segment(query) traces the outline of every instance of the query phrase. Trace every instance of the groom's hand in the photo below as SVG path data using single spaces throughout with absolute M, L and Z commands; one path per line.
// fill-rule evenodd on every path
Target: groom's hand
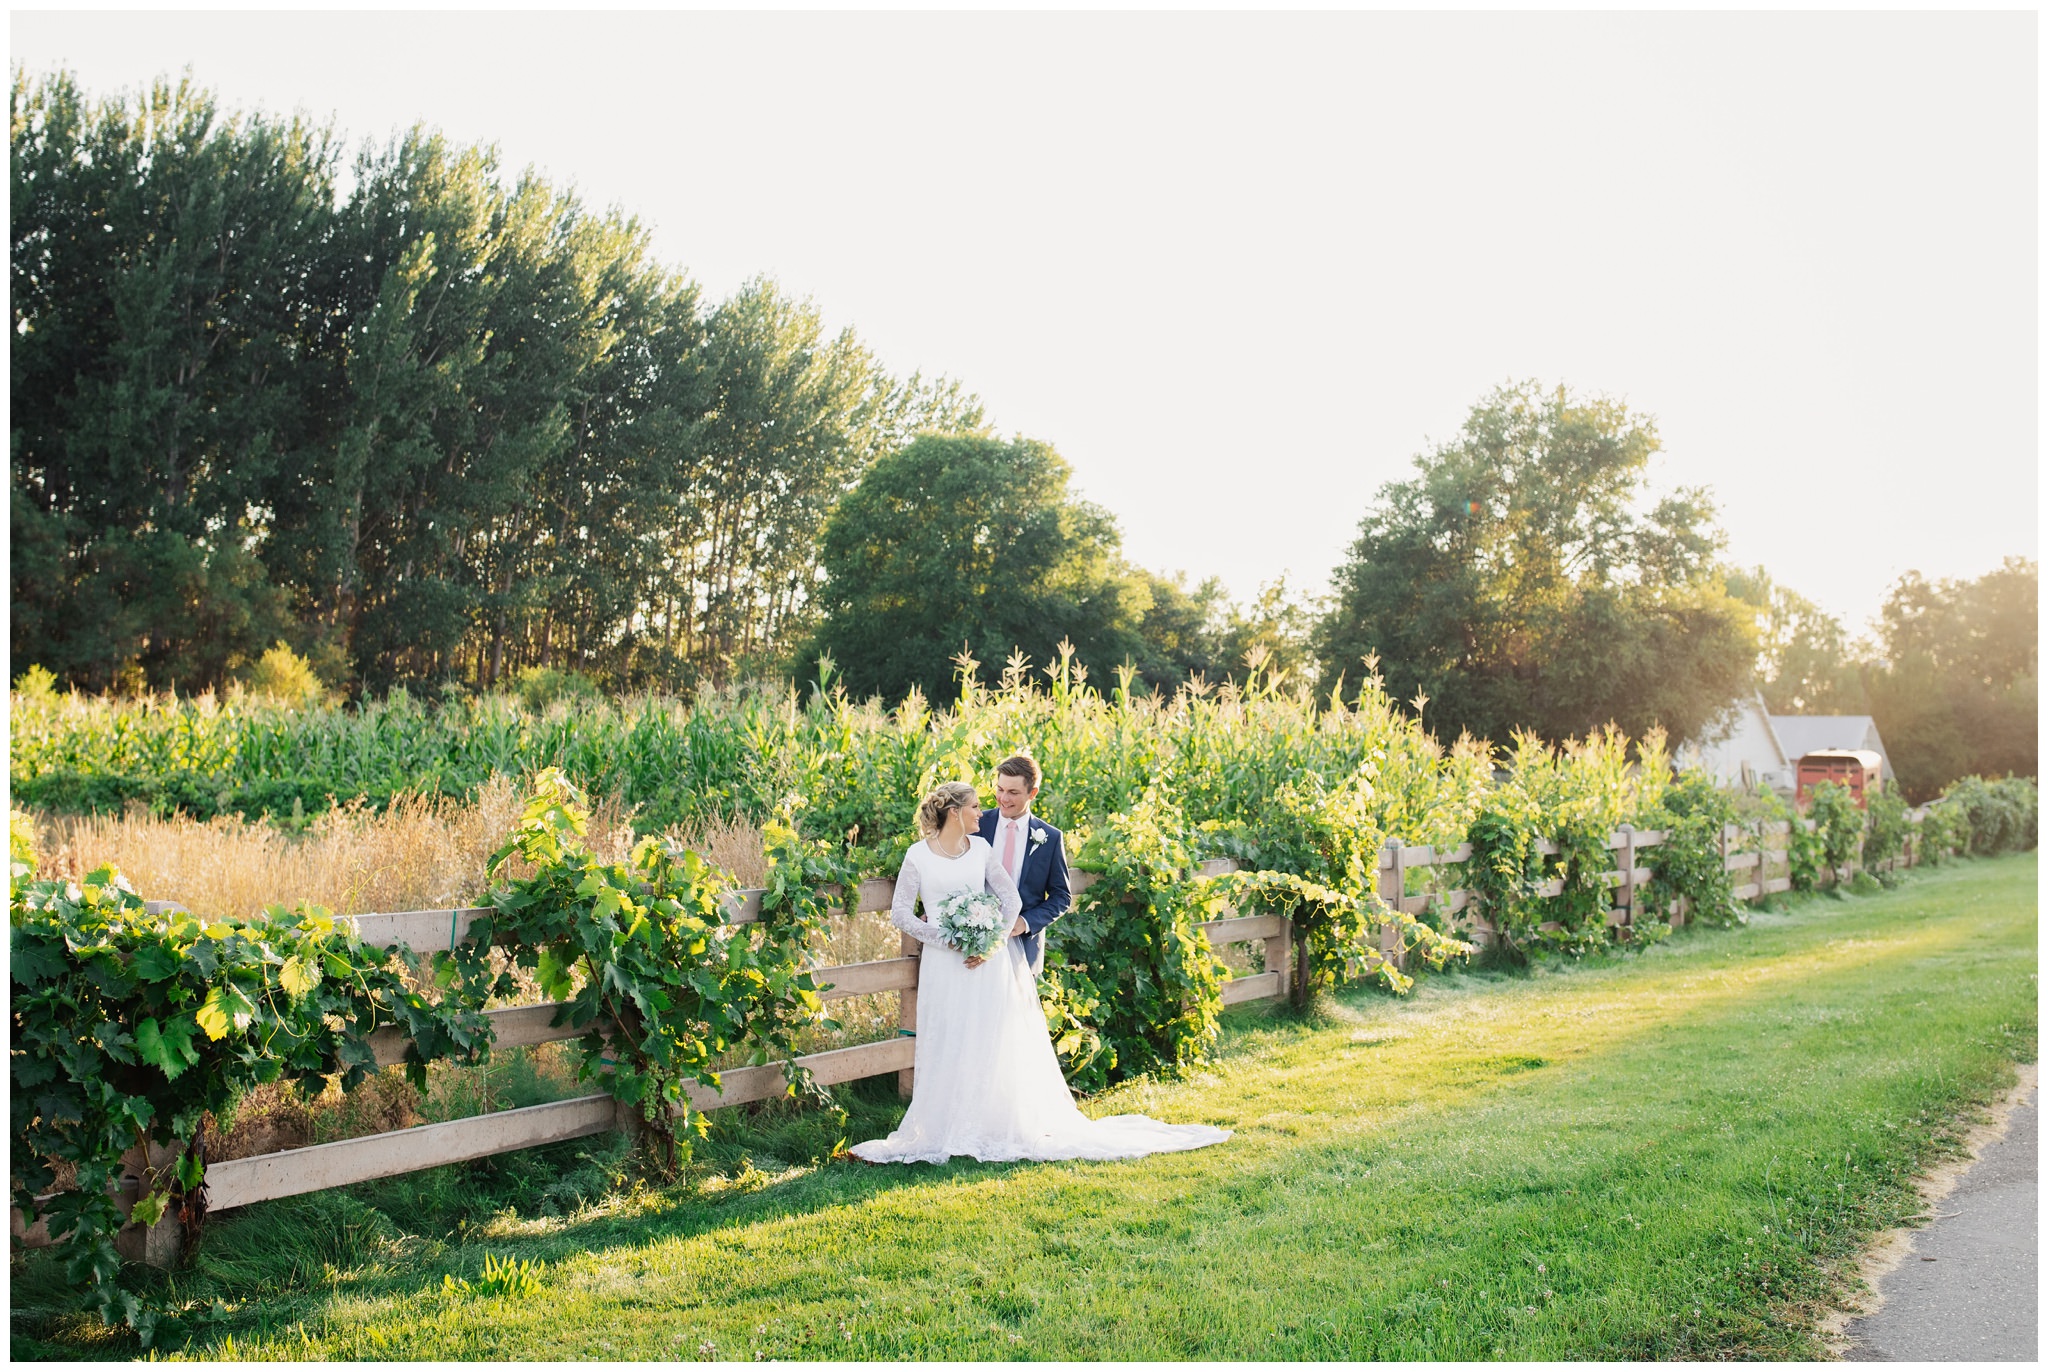
M 1020 915 L 1016 920 L 1010 932 L 1010 937 L 1019 937 L 1028 934 L 1029 928 L 1027 921 Z

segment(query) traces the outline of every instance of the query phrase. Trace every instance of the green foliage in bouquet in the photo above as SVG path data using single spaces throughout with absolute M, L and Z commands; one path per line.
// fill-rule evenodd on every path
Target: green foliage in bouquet
M 1217 916 L 1219 893 L 1193 873 L 1197 860 L 1179 806 L 1156 784 L 1127 813 L 1111 815 L 1082 843 L 1074 865 L 1097 876 L 1058 925 L 1059 939 L 1047 954 L 1048 998 L 1062 1015 L 1081 1021 L 1061 1035 L 1071 1041 L 1066 1066 L 1072 1084 L 1087 1091 L 1147 1072 L 1178 1073 L 1202 1060 L 1218 1036 L 1223 968 L 1198 925 Z M 1091 1046 L 1079 1030 L 1083 1025 L 1100 1039 Z
M 40 880 L 17 858 L 11 889 L 12 1054 L 11 1203 L 31 1220 L 60 1163 L 74 1168 L 75 1183 L 40 1206 L 67 1272 L 102 1318 L 132 1325 L 150 1342 L 159 1313 L 119 1286 L 114 1238 L 124 1221 L 113 1195 L 125 1153 L 134 1150 L 144 1172 L 132 1219 L 152 1225 L 172 1207 L 189 1226 L 198 1220 L 205 1169 L 201 1122 L 255 1085 L 286 1079 L 310 1095 L 334 1075 L 351 1087 L 375 1067 L 369 1035 L 394 1023 L 412 1037 L 406 1068 L 423 1085 L 425 1061 L 436 1056 L 480 1056 L 488 1051 L 489 1028 L 479 1012 L 434 1004 L 409 987 L 391 949 L 370 948 L 324 909 L 272 907 L 256 919 L 203 923 L 184 912 L 153 913 L 114 868 L 101 867 L 80 883 Z

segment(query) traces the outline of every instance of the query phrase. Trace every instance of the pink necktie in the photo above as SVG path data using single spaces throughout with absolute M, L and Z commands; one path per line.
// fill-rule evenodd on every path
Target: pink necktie
M 1016 854 L 1017 850 L 1017 821 L 1011 820 L 1007 822 L 1004 848 L 1001 861 L 1004 868 L 1014 881 L 1017 876 Z

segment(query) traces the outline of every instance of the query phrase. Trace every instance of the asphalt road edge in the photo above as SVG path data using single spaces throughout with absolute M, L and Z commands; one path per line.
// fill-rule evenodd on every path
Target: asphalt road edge
M 1985 1148 L 2006 1135 L 2014 1109 L 2038 1084 L 2038 1063 L 2016 1063 L 2016 1081 L 1987 1107 L 1987 1117 L 1967 1131 L 1962 1153 L 1914 1180 L 1923 1207 L 1914 1224 L 1885 1231 L 1864 1250 L 1852 1271 L 1852 1296 L 1822 1319 L 1820 1329 L 1830 1360 L 1844 1360 L 1853 1343 L 1846 1333 L 1849 1322 L 1875 1314 L 1885 1301 L 1879 1281 L 1900 1266 L 1913 1252 L 1915 1239 L 1927 1221 L 1932 1219 L 1940 1201 L 1953 1192 L 1969 1169 L 1978 1162 Z

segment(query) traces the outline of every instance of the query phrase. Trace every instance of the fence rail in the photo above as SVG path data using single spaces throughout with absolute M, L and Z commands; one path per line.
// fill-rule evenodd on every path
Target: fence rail
M 635 1114 L 602 1092 L 566 1100 L 215 1163 L 206 1168 L 208 1209 L 216 1211 L 635 1126 Z M 812 969 L 826 1000 L 896 991 L 901 997 L 899 1034 L 893 1038 L 805 1055 L 795 1060 L 822 1086 L 895 1073 L 906 1097 L 913 1086 L 918 945 L 905 935 L 903 957 Z M 1431 886 L 1429 874 L 1470 860 L 1469 843 L 1447 850 L 1390 842 L 1379 854 L 1379 895 L 1408 914 L 1440 911 L 1463 935 L 1482 942 L 1499 936 L 1468 889 Z M 1289 994 L 1298 975 L 1291 921 L 1281 914 L 1234 912 L 1199 926 L 1212 945 L 1262 944 L 1264 971 L 1234 976 L 1222 986 L 1225 1006 Z M 361 914 L 353 918 L 358 934 L 372 945 L 403 945 L 418 954 L 459 946 L 486 907 Z M 1624 827 L 1608 836 L 1618 866 L 1601 875 L 1617 894 L 1607 923 L 1625 928 L 1634 921 L 1640 890 L 1656 873 L 1638 860 L 1666 835 Z M 528 1046 L 581 1037 L 588 1029 L 554 1022 L 567 1003 L 552 1002 L 487 1011 L 498 1047 Z M 686 1084 L 692 1105 L 703 1111 L 778 1098 L 788 1090 L 783 1067 L 773 1064 L 723 1070 L 718 1089 Z M 1735 889 L 1744 900 L 1789 889 L 1786 847 L 1735 848 L 1745 832 L 1729 825 L 1722 838 L 1724 870 L 1757 875 Z M 153 1261 L 175 1250 L 176 1220 L 168 1216 L 149 1235 L 124 1232 L 128 1249 Z M 848 905 L 861 912 L 883 912 L 894 898 L 893 879 L 861 881 Z M 401 1062 L 409 1039 L 388 1027 L 370 1036 L 378 1063 Z M 726 915 L 736 925 L 759 920 L 762 891 L 733 892 Z M 41 1220 L 26 1231 L 16 1211 L 13 1230 L 25 1245 L 48 1242 Z M 1380 956 L 1402 961 L 1398 931 L 1388 928 Z M 1198 874 L 1210 877 L 1239 869 L 1228 859 L 1204 862 Z M 1788 823 L 1764 826 L 1759 843 L 1789 833 Z M 1091 874 L 1075 872 L 1076 893 L 1093 883 Z M 1537 888 L 1540 895 L 1560 894 L 1561 880 Z M 1539 839 L 1539 851 L 1554 856 L 1557 846 Z M 1677 908 L 1663 913 L 1682 923 L 1687 912 Z M 140 1173 L 140 1157 L 129 1159 L 131 1175 Z

